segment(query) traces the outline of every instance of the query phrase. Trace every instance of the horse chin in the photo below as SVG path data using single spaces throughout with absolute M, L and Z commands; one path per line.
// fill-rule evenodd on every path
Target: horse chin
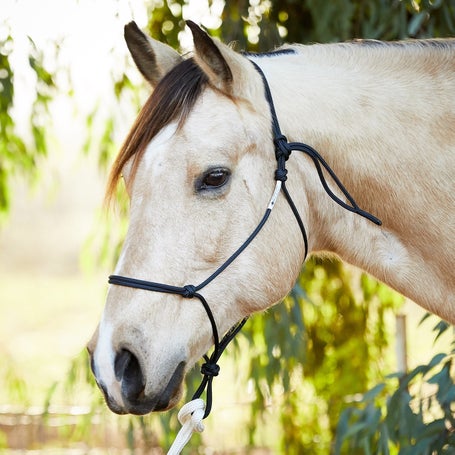
M 119 415 L 131 414 L 134 415 L 144 415 L 148 414 L 152 412 L 163 412 L 171 409 L 176 406 L 180 399 L 182 394 L 180 387 L 179 390 L 169 401 L 165 402 L 156 401 L 152 399 L 149 400 L 145 399 L 143 401 L 132 403 L 128 403 L 124 404 L 125 407 L 119 405 L 115 402 L 110 399 L 106 399 L 107 405 L 111 411 Z
M 111 411 L 120 415 L 128 414 L 139 415 L 144 415 L 153 412 L 159 412 L 166 411 L 176 406 L 182 395 L 185 366 L 185 362 L 181 362 L 176 368 L 165 388 L 158 394 L 151 393 L 147 395 L 146 388 L 136 396 L 132 396 L 125 391 L 125 385 L 124 381 L 121 385 L 122 392 L 121 403 L 118 402 L 108 394 L 104 387 L 101 388 L 105 396 L 106 403 Z
M 179 389 L 169 400 L 163 400 L 159 399 L 158 401 L 152 398 L 145 398 L 132 403 L 125 403 L 125 407 L 121 407 L 107 399 L 107 404 L 111 411 L 120 415 L 128 414 L 137 415 L 145 415 L 154 412 L 163 412 L 171 409 L 176 406 L 180 399 L 182 394 L 181 391 L 181 386 Z

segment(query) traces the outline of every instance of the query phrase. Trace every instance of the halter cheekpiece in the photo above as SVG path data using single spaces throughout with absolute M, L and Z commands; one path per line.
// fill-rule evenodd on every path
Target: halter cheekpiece
M 359 207 L 330 167 L 318 152 L 307 144 L 296 142 L 288 142 L 287 138 L 281 132 L 274 105 L 269 85 L 263 72 L 255 62 L 251 61 L 263 80 L 266 99 L 269 105 L 272 121 L 272 130 L 277 166 L 274 177 L 276 182 L 274 191 L 264 214 L 258 225 L 245 241 L 229 258 L 204 281 L 197 285 L 189 284 L 181 287 L 116 275 L 108 276 L 110 284 L 156 292 L 178 295 L 189 299 L 196 298 L 200 300 L 207 314 L 213 332 L 214 350 L 210 356 L 204 355 L 205 363 L 200 367 L 203 378 L 200 385 L 194 394 L 192 400 L 198 399 L 207 388 L 206 397 L 207 404 L 204 414 L 204 419 L 210 414 L 212 403 L 212 379 L 219 374 L 220 369 L 218 363 L 219 358 L 228 345 L 247 321 L 247 317 L 231 328 L 220 340 L 216 323 L 212 311 L 205 298 L 199 291 L 221 274 L 250 244 L 261 230 L 267 221 L 278 197 L 282 191 L 297 221 L 303 237 L 306 258 L 308 251 L 308 240 L 304 225 L 297 209 L 286 187 L 287 171 L 285 164 L 294 150 L 302 152 L 311 158 L 317 170 L 322 185 L 326 192 L 338 205 L 367 219 L 380 226 L 382 221 Z M 347 203 L 334 194 L 326 182 L 323 170 L 325 170 L 348 201 Z M 274 53 L 295 53 L 292 49 Z

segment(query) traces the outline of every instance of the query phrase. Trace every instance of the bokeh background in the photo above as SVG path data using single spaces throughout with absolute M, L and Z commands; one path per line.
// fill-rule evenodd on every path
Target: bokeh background
M 445 0 L 339 0 L 332 2 L 317 0 L 156 1 L 152 0 L 2 0 L 0 11 L 0 453 L 87 454 L 164 453 L 178 429 L 175 412 L 145 417 L 117 417 L 108 412 L 90 376 L 84 347 L 100 318 L 107 286 L 106 278 L 112 269 L 126 225 L 125 208 L 110 214 L 101 206 L 108 167 L 149 91 L 133 66 L 123 40 L 123 25 L 133 19 L 153 36 L 184 52 L 191 51 L 191 40 L 183 25 L 187 18 L 206 27 L 211 34 L 228 42 L 235 41 L 239 50 L 267 51 L 285 41 L 306 43 L 342 41 L 354 38 L 394 39 L 455 36 L 455 1 Z M 415 305 L 359 271 L 332 260 L 309 260 L 292 294 L 265 315 L 254 316 L 221 364 L 223 373 L 214 383 L 214 407 L 203 435 L 194 437 L 187 453 L 403 454 L 455 453 L 454 428 L 453 329 L 435 317 L 428 317 Z M 197 369 L 188 379 L 189 396 L 200 378 Z

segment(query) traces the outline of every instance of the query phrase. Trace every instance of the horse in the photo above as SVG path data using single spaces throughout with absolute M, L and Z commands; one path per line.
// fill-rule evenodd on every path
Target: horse
M 140 414 L 171 409 L 180 401 L 184 376 L 215 341 L 241 320 L 282 300 L 291 290 L 308 254 L 332 254 L 368 273 L 431 312 L 455 324 L 455 39 L 384 42 L 365 40 L 331 44 L 287 45 L 266 54 L 241 54 L 217 40 L 190 21 L 195 53 L 184 57 L 170 47 L 145 35 L 134 22 L 125 26 L 125 38 L 135 64 L 153 89 L 130 131 L 112 167 L 106 197 L 111 199 L 122 176 L 129 196 L 129 226 L 100 322 L 88 346 L 93 372 L 112 412 Z M 297 140 L 305 140 L 306 148 L 289 153 Z M 208 362 L 213 377 L 216 360 Z M 279 185 L 287 184 L 284 196 Z

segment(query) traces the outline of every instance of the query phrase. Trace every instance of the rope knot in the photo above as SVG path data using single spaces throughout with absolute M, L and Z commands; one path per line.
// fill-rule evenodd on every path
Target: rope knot
M 287 175 L 288 171 L 285 169 L 277 169 L 275 172 L 275 180 L 279 181 L 284 182 L 287 180 Z
M 185 298 L 193 298 L 195 295 L 196 291 L 196 287 L 193 285 L 186 285 L 183 287 L 183 291 L 182 296 Z
M 205 362 L 207 363 L 202 364 L 201 367 L 201 374 L 202 374 L 206 376 L 213 377 L 218 376 L 220 369 L 220 367 L 215 363 Z
M 205 429 L 202 421 L 204 417 L 205 404 L 202 399 L 195 399 L 185 404 L 178 413 L 178 419 L 182 426 L 175 439 L 174 442 L 169 450 L 167 455 L 179 455 L 192 436 L 193 432 L 201 432 Z
M 273 140 L 273 141 L 275 145 L 275 152 L 276 158 L 277 160 L 282 157 L 286 161 L 288 160 L 291 154 L 292 150 L 289 145 L 287 138 L 282 134 L 278 134 Z

